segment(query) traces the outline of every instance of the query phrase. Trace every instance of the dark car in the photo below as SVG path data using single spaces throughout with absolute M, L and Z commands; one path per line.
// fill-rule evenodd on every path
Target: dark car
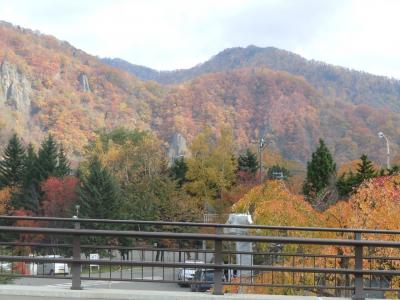
M 204 292 L 208 290 L 213 286 L 214 280 L 214 270 L 197 269 L 195 273 L 193 279 L 194 282 L 191 285 L 191 291 L 194 292 Z M 222 276 L 222 281 L 226 281 L 223 275 Z M 202 281 L 201 283 L 198 281 Z

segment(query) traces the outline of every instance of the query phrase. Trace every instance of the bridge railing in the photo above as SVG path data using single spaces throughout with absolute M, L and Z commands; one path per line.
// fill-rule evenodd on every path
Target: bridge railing
M 394 293 L 400 291 L 400 246 L 399 231 L 329 228 L 322 228 L 216 224 L 200 223 L 111 220 L 101 220 L 70 218 L 27 217 L 0 216 L 1 221 L 11 223 L 0 227 L 1 240 L 0 245 L 0 275 L 18 277 L 68 278 L 72 280 L 72 289 L 82 289 L 81 280 L 138 281 L 189 284 L 197 291 L 212 285 L 214 294 L 222 295 L 224 290 L 245 292 L 310 293 L 321 295 L 348 296 L 362 300 L 373 291 Z M 13 267 L 3 272 L 3 262 L 11 262 L 13 266 L 18 264 L 42 266 L 56 263 L 65 264 L 71 267 L 72 272 L 61 276 L 54 274 L 27 274 Z M 179 278 L 181 270 L 203 270 L 199 276 L 188 282 L 186 278 Z M 224 228 L 244 228 L 250 230 L 251 235 L 235 235 L 222 233 Z M 251 251 L 238 251 L 232 246 L 237 243 L 252 243 Z M 35 227 L 17 226 L 17 221 L 29 221 L 36 222 Z M 103 258 L 96 259 L 90 258 L 89 253 L 101 253 Z M 98 229 L 99 224 L 118 227 L 115 229 Z M 59 256 L 43 256 L 50 253 L 65 255 Z M 91 266 L 98 266 L 98 271 L 92 271 Z M 214 275 L 207 278 L 205 270 Z M 247 260 L 251 264 L 244 264 L 242 260 Z M 137 230 L 131 230 L 128 226 L 132 226 Z M 92 227 L 96 224 L 96 229 L 83 227 Z M 188 263 L 189 257 L 194 262 Z M 310 237 L 313 233 L 318 237 Z M 115 255 L 117 250 L 121 256 Z

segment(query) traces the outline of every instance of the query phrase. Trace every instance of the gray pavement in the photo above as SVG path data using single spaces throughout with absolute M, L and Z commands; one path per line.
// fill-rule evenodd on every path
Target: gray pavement
M 342 300 L 347 298 L 335 298 L 296 296 L 270 295 L 227 294 L 223 296 L 217 296 L 205 293 L 192 293 L 188 292 L 137 290 L 97 289 L 90 289 L 79 291 L 73 291 L 66 288 L 58 289 L 52 288 L 48 288 L 41 286 L 29 286 L 3 285 L 0 288 L 0 299 L 14 300 L 41 299 L 45 299 L 68 300 L 77 299 L 100 300 L 104 299 L 115 300 L 186 300 L 190 299 L 209 300 L 269 300 Z
M 126 269 L 113 272 L 93 273 L 89 275 L 95 280 L 82 280 L 82 286 L 85 290 L 87 288 L 94 289 L 115 289 L 138 290 L 174 291 L 187 291 L 190 289 L 180 287 L 175 283 L 142 282 L 130 282 L 118 281 L 119 279 L 130 280 L 130 279 L 139 280 L 143 279 L 148 280 L 176 280 L 177 276 L 177 270 L 154 268 L 146 268 L 142 270 L 141 268 L 137 268 L 133 269 Z M 41 278 L 20 278 L 13 281 L 14 285 L 29 286 L 41 286 L 49 288 L 71 288 L 71 279 L 63 279 L 62 276 L 55 276 L 55 279 Z M 90 276 L 87 274 L 82 274 L 82 276 Z
M 110 273 L 109 271 L 99 273 L 94 271 L 90 275 L 91 280 L 83 280 L 82 283 L 83 288 L 106 289 L 146 290 L 163 291 L 187 291 L 190 289 L 180 287 L 175 283 L 143 282 L 137 280 L 165 280 L 170 281 L 177 280 L 178 269 L 166 268 L 155 268 L 147 267 L 143 268 L 137 267 L 125 268 Z M 41 286 L 49 288 L 70 288 L 71 284 L 71 279 L 64 279 L 58 274 L 54 279 L 42 278 L 18 278 L 13 281 L 14 284 L 24 286 Z M 195 257 L 195 253 L 182 252 L 164 251 L 164 262 L 178 262 L 180 257 L 181 261 Z M 130 252 L 130 259 L 137 261 L 155 261 L 157 251 L 141 251 L 135 250 Z M 112 259 L 120 260 L 121 258 L 118 251 L 114 251 L 112 255 Z M 212 260 L 212 254 L 201 258 L 207 261 Z M 81 276 L 90 277 L 87 273 Z M 137 281 L 126 282 L 132 279 Z M 106 257 L 104 259 L 110 259 Z

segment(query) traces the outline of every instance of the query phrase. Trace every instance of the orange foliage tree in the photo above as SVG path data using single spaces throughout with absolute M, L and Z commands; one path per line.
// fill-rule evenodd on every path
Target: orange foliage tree
M 0 189 L 0 214 L 5 214 L 8 210 L 8 202 L 10 201 L 12 194 L 12 188 L 10 187 L 5 187 L 2 189 Z
M 41 189 L 44 193 L 42 205 L 43 212 L 45 216 L 58 217 L 71 217 L 71 214 L 67 214 L 71 211 L 72 207 L 77 200 L 77 194 L 76 192 L 78 184 L 78 179 L 73 176 L 67 176 L 63 178 L 50 177 L 41 184 Z
M 297 195 L 291 195 L 280 182 L 268 182 L 264 185 L 255 187 L 233 206 L 234 212 L 249 212 L 253 214 L 254 220 L 257 224 L 275 225 L 327 227 L 338 228 L 361 228 L 395 230 L 400 230 L 398 219 L 400 212 L 400 174 L 380 177 L 367 180 L 361 185 L 348 201 L 340 201 L 322 213 L 314 211 L 302 197 Z M 286 246 L 282 249 L 286 252 L 309 253 L 329 255 L 341 255 L 341 258 L 316 258 L 314 262 L 303 258 L 296 258 L 291 262 L 283 260 L 282 264 L 293 263 L 307 267 L 312 267 L 315 262 L 315 267 L 340 268 L 354 268 L 354 260 L 349 257 L 354 255 L 353 247 L 329 246 Z M 400 265 L 398 260 L 384 259 L 391 256 L 400 256 L 400 250 L 395 248 L 374 248 L 364 248 L 365 255 L 374 255 L 384 258 L 377 260 L 364 260 L 364 268 L 381 269 L 398 269 Z M 335 282 L 339 285 L 350 285 L 350 276 L 329 274 L 322 278 L 327 284 Z M 354 233 L 324 233 L 315 235 L 312 237 L 347 239 L 354 239 Z M 289 294 L 294 291 L 290 289 L 263 288 L 251 288 L 249 292 L 274 293 L 282 293 Z M 395 241 L 399 241 L 399 236 L 392 234 L 381 235 L 363 234 L 361 239 L 381 239 Z M 313 279 L 307 275 L 301 276 L 294 275 L 295 284 L 304 283 L 312 284 Z M 256 278 L 256 282 L 271 282 L 271 273 L 263 273 Z M 393 287 L 398 287 L 400 283 L 397 277 L 392 278 L 388 277 Z M 273 231 L 257 231 L 256 234 L 264 234 L 271 235 Z M 290 274 L 282 273 L 282 278 L 288 277 L 290 282 Z M 289 235 L 289 232 L 279 232 L 279 234 Z M 343 295 L 340 291 L 336 291 L 337 296 Z M 300 236 L 308 236 L 312 234 L 304 234 Z

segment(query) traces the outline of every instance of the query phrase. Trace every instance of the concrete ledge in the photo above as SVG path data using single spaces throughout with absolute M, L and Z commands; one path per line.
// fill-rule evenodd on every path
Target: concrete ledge
M 46 298 L 50 299 L 55 297 L 60 298 L 100 299 L 127 300 L 187 300 L 191 299 L 208 300 L 224 299 L 229 300 L 300 300 L 304 299 L 311 300 L 343 300 L 347 298 L 335 298 L 295 296 L 267 295 L 230 294 L 226 294 L 223 296 L 218 296 L 202 293 L 179 292 L 163 291 L 135 290 L 101 289 L 72 290 L 65 288 L 64 289 L 38 286 L 3 285 L 0 285 L 0 296 L 26 296 Z

